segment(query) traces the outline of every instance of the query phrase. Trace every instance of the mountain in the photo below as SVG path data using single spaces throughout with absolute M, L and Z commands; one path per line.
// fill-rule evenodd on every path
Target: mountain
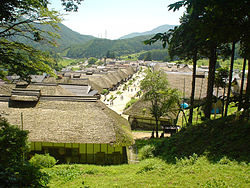
M 140 32 L 135 32 L 121 37 L 118 39 L 126 39 L 135 37 L 139 36 L 148 35 L 152 35 L 158 33 L 162 33 L 168 31 L 169 29 L 173 29 L 173 28 L 178 25 L 171 25 L 165 24 L 167 25 L 163 25 L 149 31 L 138 33 Z
M 83 35 L 79 33 L 72 30 L 64 25 L 60 23 L 57 25 L 60 27 L 60 31 L 57 33 L 61 36 L 59 40 L 58 38 L 57 41 L 59 45 L 59 47 L 63 48 L 64 47 L 69 46 L 73 44 L 75 44 L 84 43 L 89 41 L 95 39 L 95 37 L 88 35 Z
M 162 46 L 160 42 L 157 42 L 151 45 L 146 45 L 142 42 L 150 38 L 153 35 L 143 35 L 145 36 L 141 36 L 127 39 L 112 40 L 106 39 L 95 39 L 90 41 L 83 44 L 72 45 L 67 49 L 67 53 L 66 56 L 72 58 L 95 57 L 99 58 L 103 57 L 107 55 L 107 53 L 110 53 L 117 57 L 117 56 L 126 55 L 143 51 L 147 51 L 155 49 L 162 49 Z
M 72 45 L 78 44 L 82 44 L 94 39 L 95 39 L 95 37 L 88 35 L 83 35 L 79 33 L 72 30 L 66 26 L 60 23 L 58 23 L 58 27 L 61 29 L 56 30 L 51 27 L 52 26 L 44 25 L 35 25 L 35 27 L 41 30 L 54 33 L 60 36 L 60 38 L 56 38 L 55 40 L 57 45 L 57 47 L 51 46 L 53 45 L 48 45 L 46 41 L 41 41 L 37 42 L 33 41 L 21 36 L 13 36 L 12 40 L 24 43 L 32 46 L 38 49 L 45 51 L 49 51 L 60 52 L 69 47 Z M 45 34 L 44 38 L 48 39 L 52 39 L 51 36 Z

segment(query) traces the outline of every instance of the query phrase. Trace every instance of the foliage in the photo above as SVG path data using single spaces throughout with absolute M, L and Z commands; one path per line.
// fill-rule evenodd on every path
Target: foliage
M 146 145 L 144 146 L 139 150 L 138 155 L 139 160 L 141 160 L 154 157 L 154 154 L 153 153 L 155 149 L 154 146 L 150 145 Z
M 17 1 L 13 0 L 9 2 L 5 1 L 0 6 L 6 9 L 0 13 L 0 25 L 1 29 L 0 34 L 0 51 L 1 61 L 0 59 L 1 68 L 8 70 L 10 74 L 17 73 L 21 78 L 25 78 L 27 81 L 31 81 L 27 75 L 42 72 L 46 72 L 50 74 L 52 73 L 51 68 L 45 64 L 53 64 L 52 60 L 43 53 L 27 45 L 22 42 L 13 41 L 14 37 L 23 37 L 23 39 L 32 41 L 37 42 L 43 42 L 51 44 L 54 44 L 54 40 L 57 36 L 56 34 L 49 31 L 44 30 L 40 29 L 40 25 L 48 25 L 56 30 L 57 28 L 57 24 L 60 20 L 58 13 L 55 11 L 50 11 L 47 7 L 48 1 L 44 0 L 39 0 L 27 1 L 23 0 Z M 4 75 L 0 75 L 1 78 L 4 78 Z
M 110 92 L 106 89 L 103 89 L 102 93 L 100 94 L 105 95 L 106 95 Z
M 123 92 L 121 91 L 117 91 L 116 94 L 119 95 L 123 94 Z
M 228 78 L 229 74 L 228 69 L 226 68 L 222 68 L 222 67 L 218 69 L 217 70 L 217 71 L 215 75 L 215 87 L 222 87 L 222 88 L 226 87 L 226 79 Z
M 168 162 L 176 163 L 176 156 L 178 159 L 192 156 L 194 152 L 199 156 L 203 155 L 207 156 L 210 161 L 215 162 L 219 162 L 224 156 L 231 160 L 250 162 L 249 153 L 249 149 L 248 151 L 250 141 L 249 138 L 248 133 L 250 130 L 250 122 L 247 118 L 242 120 L 239 115 L 232 115 L 227 117 L 226 117 L 215 120 L 211 120 L 195 126 L 191 126 L 181 129 L 181 131 L 168 138 L 164 139 L 153 139 L 141 141 L 136 139 L 137 148 L 139 149 L 146 145 L 151 145 L 155 147 L 154 156 L 159 157 L 163 159 Z
M 40 168 L 50 168 L 54 166 L 57 162 L 56 159 L 48 154 L 43 155 L 41 154 L 36 154 L 28 161 L 34 166 Z
M 149 55 L 150 52 L 151 60 L 157 61 L 161 61 L 165 62 L 170 60 L 170 58 L 168 54 L 168 51 L 167 50 L 157 49 L 153 49 L 155 50 L 151 50 L 146 52 L 141 53 L 138 57 L 139 60 L 145 60 Z
M 166 75 L 163 71 L 153 71 L 149 69 L 148 69 L 145 77 L 142 81 L 140 86 L 144 93 L 144 97 L 146 101 L 150 101 L 151 104 L 150 109 L 151 115 L 155 118 L 156 122 L 156 137 L 158 137 L 158 122 L 159 118 L 163 116 L 167 113 L 176 110 L 176 106 L 178 105 L 180 99 L 179 98 L 179 94 L 176 89 L 171 89 L 169 86 L 168 81 Z
M 154 49 L 160 49 L 161 47 L 160 43 L 157 43 L 151 46 L 145 46 L 142 41 L 145 40 L 149 36 L 139 36 L 141 37 L 137 37 L 130 39 L 117 40 L 99 39 L 94 39 L 84 43 L 72 45 L 67 49 L 67 57 L 74 58 L 90 57 L 94 57 L 99 58 L 106 57 L 108 51 L 113 54 L 112 57 L 116 56 L 115 57 L 129 54 L 136 53 L 143 51 L 146 51 Z
M 229 162 L 224 164 L 218 163 L 211 163 L 204 157 L 198 157 L 194 163 L 188 161 L 186 165 L 170 164 L 165 163 L 164 161 L 156 158 L 148 159 L 142 161 L 136 164 L 131 164 L 107 166 L 87 165 L 57 165 L 52 168 L 43 170 L 52 177 L 49 186 L 52 187 L 135 187 L 135 185 L 142 187 L 249 187 L 249 164 L 243 163 L 238 163 L 225 158 L 224 160 Z
M 90 57 L 88 60 L 88 64 L 91 65 L 95 64 L 95 61 L 96 63 L 98 59 L 93 57 Z
M 126 104 L 125 109 L 126 109 L 133 105 L 138 99 L 137 99 L 133 97 L 132 97 L 130 101 Z
M 6 187 L 45 187 L 48 182 L 49 178 L 45 173 L 41 172 L 38 168 L 34 166 L 26 160 L 26 155 L 28 151 L 27 140 L 27 131 L 23 131 L 16 127 L 12 126 L 4 119 L 0 119 L 0 153 L 1 151 L 0 159 L 1 163 L 0 164 L 0 178 L 1 186 Z

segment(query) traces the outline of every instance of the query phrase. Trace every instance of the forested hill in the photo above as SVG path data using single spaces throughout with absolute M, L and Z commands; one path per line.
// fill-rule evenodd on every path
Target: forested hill
M 153 29 L 149 31 L 138 33 L 140 32 L 135 32 L 121 37 L 118 39 L 126 39 L 135 37 L 139 36 L 148 35 L 152 35 L 158 33 L 162 33 L 166 32 L 170 29 L 172 29 L 177 25 L 171 25 L 165 24 L 167 25 L 163 25 Z
M 98 58 L 106 56 L 108 52 L 109 53 L 116 57 L 118 56 L 125 55 L 133 53 L 137 53 L 142 51 L 146 51 L 154 49 L 162 49 L 161 43 L 159 42 L 149 46 L 144 44 L 143 41 L 148 39 L 152 36 L 149 35 L 147 36 L 143 36 L 127 39 L 117 40 L 99 39 L 95 39 L 83 44 L 75 45 L 71 45 L 67 50 L 66 56 L 72 58 L 92 57 L 96 57 Z
M 159 42 L 149 46 L 142 43 L 154 35 L 145 35 L 132 38 L 124 39 L 113 40 L 97 38 L 89 35 L 83 35 L 72 30 L 63 24 L 59 23 L 60 30 L 56 31 L 49 26 L 43 25 L 38 25 L 37 27 L 42 30 L 56 33 L 61 37 L 56 39 L 57 47 L 52 46 L 42 41 L 36 42 L 29 40 L 23 37 L 17 37 L 13 38 L 13 40 L 28 44 L 36 48 L 44 51 L 48 51 L 52 54 L 56 56 L 56 54 L 62 56 L 66 56 L 72 58 L 95 57 L 100 58 L 105 56 L 109 53 L 112 57 L 118 57 L 122 55 L 126 55 L 135 53 L 157 49 L 162 49 L 161 43 Z M 50 36 L 45 36 L 46 40 L 50 38 Z
M 61 52 L 66 48 L 67 48 L 72 45 L 77 44 L 82 44 L 94 39 L 95 39 L 95 37 L 88 35 L 83 35 L 79 33 L 72 30 L 66 26 L 60 23 L 58 23 L 59 29 L 56 30 L 51 27 L 47 25 L 37 25 L 36 27 L 44 31 L 47 31 L 55 33 L 61 37 L 59 38 L 54 38 L 56 42 L 57 46 L 58 47 L 55 47 L 51 45 L 46 44 L 43 40 L 39 42 L 35 42 L 20 36 L 14 36 L 16 37 L 11 39 L 17 41 L 18 41 L 32 46 L 38 49 L 47 51 L 56 52 Z M 45 34 L 45 38 L 48 39 L 51 37 Z
M 57 33 L 61 36 L 59 40 L 58 38 L 57 41 L 59 44 L 59 46 L 63 48 L 63 46 L 65 47 L 70 45 L 73 44 L 84 43 L 89 41 L 95 39 L 95 37 L 88 35 L 83 35 L 79 33 L 72 30 L 64 25 L 60 23 L 59 26 L 61 28 L 59 32 Z

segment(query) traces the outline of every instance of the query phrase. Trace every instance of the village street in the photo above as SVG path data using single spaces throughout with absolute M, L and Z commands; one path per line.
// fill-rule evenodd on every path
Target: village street
M 106 101 L 104 96 L 102 94 L 101 101 L 105 103 L 108 107 L 124 117 L 127 118 L 125 115 L 122 115 L 124 109 L 126 105 L 131 99 L 131 98 L 136 96 L 137 92 L 140 91 L 140 83 L 143 78 L 144 78 L 144 74 L 142 72 L 138 72 L 134 74 L 131 79 L 119 86 L 117 90 L 114 91 L 110 91 L 108 95 L 106 97 Z M 130 80 L 132 80 L 134 79 L 133 83 L 130 86 L 129 84 Z M 113 96 L 114 100 L 108 100 L 112 97 L 110 96 Z M 124 91 L 123 89 L 127 84 L 127 87 Z

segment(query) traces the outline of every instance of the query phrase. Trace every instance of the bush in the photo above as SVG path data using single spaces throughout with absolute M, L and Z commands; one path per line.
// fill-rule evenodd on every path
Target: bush
M 140 149 L 138 155 L 139 160 L 141 160 L 154 157 L 154 156 L 153 152 L 155 151 L 155 147 L 151 145 L 146 145 Z
M 198 158 L 198 155 L 194 153 L 193 155 L 188 157 L 189 158 L 185 157 L 180 159 L 176 158 L 176 164 L 180 166 L 194 165 L 196 162 Z
M 129 108 L 131 105 L 135 103 L 138 99 L 135 99 L 133 96 L 130 101 L 126 104 L 125 109 Z
M 147 159 L 143 161 L 140 163 L 141 167 L 140 167 L 139 171 L 136 172 L 138 173 L 142 173 L 155 170 L 160 171 L 165 169 L 166 167 L 166 163 L 162 160 L 157 158 L 153 158 L 151 159 Z
M 29 162 L 35 166 L 41 168 L 50 168 L 54 166 L 57 162 L 57 160 L 53 157 L 48 154 L 43 155 L 39 154 L 35 154 L 30 160 Z
M 45 173 L 41 172 L 39 168 L 28 162 L 26 159 L 27 151 L 28 153 L 27 138 L 28 132 L 21 130 L 15 126 L 10 125 L 7 120 L 0 118 L 0 154 L 1 152 L 0 159 L 0 187 L 46 187 L 49 180 L 49 176 Z

